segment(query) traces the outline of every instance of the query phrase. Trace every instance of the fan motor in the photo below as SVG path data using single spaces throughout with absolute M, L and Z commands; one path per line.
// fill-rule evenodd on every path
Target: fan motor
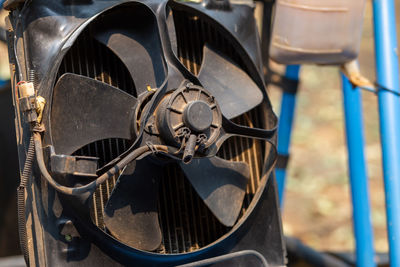
M 215 142 L 219 135 L 222 123 L 222 117 L 219 105 L 214 97 L 208 91 L 201 87 L 188 83 L 188 84 L 176 90 L 171 94 L 164 98 L 157 111 L 156 115 L 157 127 L 162 137 L 170 144 L 179 147 L 192 136 L 192 139 L 202 148 L 206 148 Z

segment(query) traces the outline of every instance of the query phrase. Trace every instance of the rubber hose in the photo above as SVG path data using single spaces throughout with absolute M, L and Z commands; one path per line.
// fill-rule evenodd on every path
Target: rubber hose
M 55 181 L 52 177 L 48 171 L 44 161 L 42 149 L 42 145 L 41 136 L 39 132 L 34 132 L 34 139 L 36 154 L 36 160 L 42 175 L 48 182 L 52 186 L 58 191 L 64 194 L 69 195 L 79 195 L 88 192 L 93 192 L 96 190 L 97 186 L 103 183 L 110 178 L 115 175 L 127 165 L 134 160 L 154 149 L 161 152 L 168 153 L 168 147 L 163 145 L 153 145 L 152 148 L 145 146 L 140 147 L 131 152 L 125 157 L 120 160 L 115 166 L 111 167 L 108 171 L 97 178 L 93 181 L 85 185 L 77 187 L 70 187 L 64 186 Z

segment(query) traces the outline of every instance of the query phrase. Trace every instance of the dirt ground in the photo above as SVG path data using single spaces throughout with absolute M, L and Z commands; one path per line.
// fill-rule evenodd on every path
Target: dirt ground
M 319 250 L 342 251 L 349 251 L 354 249 L 351 197 L 348 183 L 347 162 L 347 154 L 344 129 L 342 96 L 340 75 L 337 67 L 303 66 L 301 72 L 301 81 L 296 110 L 297 111 L 292 139 L 291 156 L 289 165 L 286 197 L 284 205 L 283 223 L 285 234 L 298 237 L 307 244 Z M 372 214 L 372 220 L 374 225 L 375 243 L 376 250 L 380 252 L 388 252 L 385 212 L 379 129 L 379 120 L 377 110 L 377 99 L 375 95 L 364 91 L 363 97 L 366 143 L 371 204 L 373 209 Z M 360 64 L 364 75 L 374 81 L 375 77 L 374 68 L 374 55 L 371 1 L 367 1 L 363 38 L 361 47 Z M 280 92 L 275 88 L 271 88 L 271 96 L 275 111 L 279 113 Z M 399 9 L 400 1 L 396 1 Z M 283 66 L 276 66 L 278 70 Z

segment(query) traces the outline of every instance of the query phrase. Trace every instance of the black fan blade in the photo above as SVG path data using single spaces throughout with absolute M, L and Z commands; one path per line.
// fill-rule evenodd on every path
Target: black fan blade
M 155 164 L 147 157 L 132 164 L 137 164 L 134 168 L 133 174 L 120 176 L 105 207 L 104 222 L 111 234 L 126 244 L 135 248 L 147 251 L 152 251 L 158 248 L 161 244 L 162 238 L 158 217 L 157 199 L 158 195 L 158 182 L 162 174 L 162 167 Z
M 162 51 L 159 46 L 158 39 L 155 32 L 150 30 L 147 32 L 142 30 L 140 31 L 128 31 L 124 29 L 117 28 L 109 31 L 98 33 L 95 36 L 96 39 L 110 49 L 117 55 L 127 68 L 135 84 L 137 95 L 148 91 L 148 87 L 155 88 L 159 87 L 163 82 L 166 77 L 166 72 L 163 62 Z M 140 27 L 142 27 L 143 23 L 140 23 Z
M 233 162 L 222 159 L 218 157 L 194 159 L 190 164 L 180 164 L 182 169 L 196 191 L 219 221 L 226 226 L 233 226 L 239 215 L 242 205 L 250 173 L 248 164 L 244 162 Z
M 249 76 L 245 72 L 226 57 L 212 49 L 206 45 L 203 52 L 203 62 L 198 77 L 203 86 L 215 96 L 221 108 L 222 113 L 229 119 L 231 119 L 248 111 L 261 103 L 263 99 L 263 95 L 259 88 Z
M 137 104 L 137 99 L 121 90 L 112 86 L 90 78 L 70 73 L 66 73 L 60 77 L 54 89 L 51 112 L 51 130 L 52 140 L 56 153 L 61 154 L 71 154 L 83 146 L 98 140 L 109 138 L 115 138 L 132 139 L 132 134 L 131 127 L 133 120 L 134 111 Z

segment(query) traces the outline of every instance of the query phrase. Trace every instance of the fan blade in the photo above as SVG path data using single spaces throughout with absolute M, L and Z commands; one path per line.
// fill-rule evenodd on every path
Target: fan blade
M 261 103 L 263 99 L 263 95 L 259 88 L 249 76 L 245 72 L 226 57 L 206 45 L 203 52 L 203 62 L 198 77 L 204 88 L 211 92 L 218 102 L 224 115 L 229 119 L 231 119 L 248 111 Z
M 240 125 L 233 122 L 232 121 L 225 118 L 222 118 L 222 122 L 223 128 L 227 135 L 230 136 L 234 135 L 249 138 L 251 138 L 267 140 L 271 139 L 275 134 L 277 129 L 276 128 L 276 127 L 269 129 L 256 128 L 245 126 Z
M 132 30 L 130 31 L 118 28 L 104 32 L 98 33 L 94 36 L 98 41 L 105 45 L 117 55 L 127 68 L 135 84 L 137 95 L 148 91 L 148 87 L 155 88 L 161 86 L 166 76 L 166 72 L 163 63 L 162 51 L 159 46 L 158 38 L 155 31 Z M 141 22 L 139 27 L 142 27 Z
M 158 195 L 158 183 L 159 179 L 162 175 L 162 167 L 155 164 L 148 157 L 137 161 L 133 174 L 129 175 L 128 174 L 120 176 L 105 207 L 104 222 L 111 234 L 126 244 L 135 248 L 147 251 L 152 251 L 156 249 L 160 246 L 162 239 L 161 231 L 158 218 L 157 199 Z
M 51 112 L 51 130 L 52 140 L 56 153 L 61 154 L 71 154 L 83 146 L 98 140 L 109 138 L 115 138 L 132 139 L 132 134 L 131 127 L 135 108 L 137 104 L 137 99 L 121 90 L 112 86 L 90 78 L 70 73 L 66 73 L 60 77 L 54 89 Z
M 180 164 L 182 169 L 196 191 L 219 221 L 226 226 L 233 226 L 239 215 L 245 194 L 246 187 L 250 176 L 248 164 L 244 162 L 233 162 L 222 159 L 218 157 L 209 158 L 193 159 L 190 164 Z

